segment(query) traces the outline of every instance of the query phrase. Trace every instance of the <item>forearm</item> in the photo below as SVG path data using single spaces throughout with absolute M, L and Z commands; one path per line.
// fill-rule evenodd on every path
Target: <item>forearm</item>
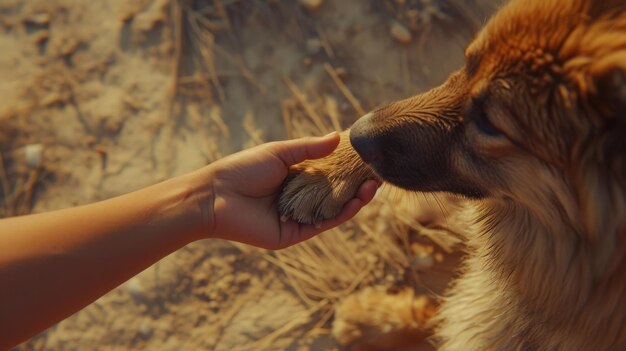
M 196 173 L 180 177 L 125 195 L 90 205 L 47 213 L 0 220 L 0 349 L 5 349 L 72 314 L 165 256 L 194 240 L 201 238 L 211 216 L 209 212 L 210 190 L 200 175 Z

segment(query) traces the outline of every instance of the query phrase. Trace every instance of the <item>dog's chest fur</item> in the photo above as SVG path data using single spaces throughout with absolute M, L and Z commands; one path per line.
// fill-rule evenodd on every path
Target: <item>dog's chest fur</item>
M 623 289 L 607 289 L 606 284 L 618 286 L 624 275 L 619 269 L 612 270 L 610 266 L 619 267 L 624 259 L 618 257 L 619 262 L 610 263 L 599 272 L 592 266 L 594 251 L 586 248 L 584 243 L 573 241 L 564 244 L 557 236 L 569 233 L 551 233 L 520 208 L 501 208 L 490 213 L 502 216 L 496 221 L 482 213 L 486 210 L 469 203 L 460 213 L 458 220 L 465 224 L 469 256 L 464 263 L 463 274 L 448 293 L 437 319 L 441 350 L 585 350 L 590 349 L 607 350 L 616 345 L 626 346 L 626 308 Z

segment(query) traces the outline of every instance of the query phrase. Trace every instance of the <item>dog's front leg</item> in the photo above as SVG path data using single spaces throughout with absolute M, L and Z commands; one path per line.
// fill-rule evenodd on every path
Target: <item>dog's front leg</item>
M 315 160 L 308 160 L 291 168 L 291 173 L 286 182 L 279 200 L 279 213 L 300 223 L 317 223 L 327 219 L 332 218 L 339 214 L 344 204 L 354 197 L 361 184 L 368 179 L 375 179 L 376 177 L 369 167 L 362 162 L 359 156 L 350 144 L 349 135 L 349 129 L 341 133 L 341 140 L 335 151 L 327 157 Z

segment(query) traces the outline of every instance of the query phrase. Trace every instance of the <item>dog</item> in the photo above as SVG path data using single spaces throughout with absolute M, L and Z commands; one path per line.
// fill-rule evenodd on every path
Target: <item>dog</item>
M 365 179 L 375 177 L 402 188 L 418 192 L 445 192 L 460 195 L 465 203 L 460 215 L 466 222 L 465 240 L 468 252 L 459 277 L 448 290 L 436 317 L 435 344 L 442 350 L 626 350 L 626 0 L 511 0 L 495 14 L 465 50 L 466 64 L 440 86 L 423 94 L 389 104 L 362 116 L 343 136 L 339 148 L 326 159 L 307 161 L 296 168 L 280 199 L 279 211 L 302 222 L 315 222 L 335 215 Z

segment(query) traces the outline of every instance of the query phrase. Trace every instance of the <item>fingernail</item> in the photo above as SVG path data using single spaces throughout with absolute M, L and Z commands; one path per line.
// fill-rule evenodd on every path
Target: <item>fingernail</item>
M 327 138 L 331 136 L 335 136 L 334 135 L 339 133 L 336 131 L 332 131 L 334 132 L 331 132 L 327 134 L 324 136 L 323 137 L 323 138 Z

